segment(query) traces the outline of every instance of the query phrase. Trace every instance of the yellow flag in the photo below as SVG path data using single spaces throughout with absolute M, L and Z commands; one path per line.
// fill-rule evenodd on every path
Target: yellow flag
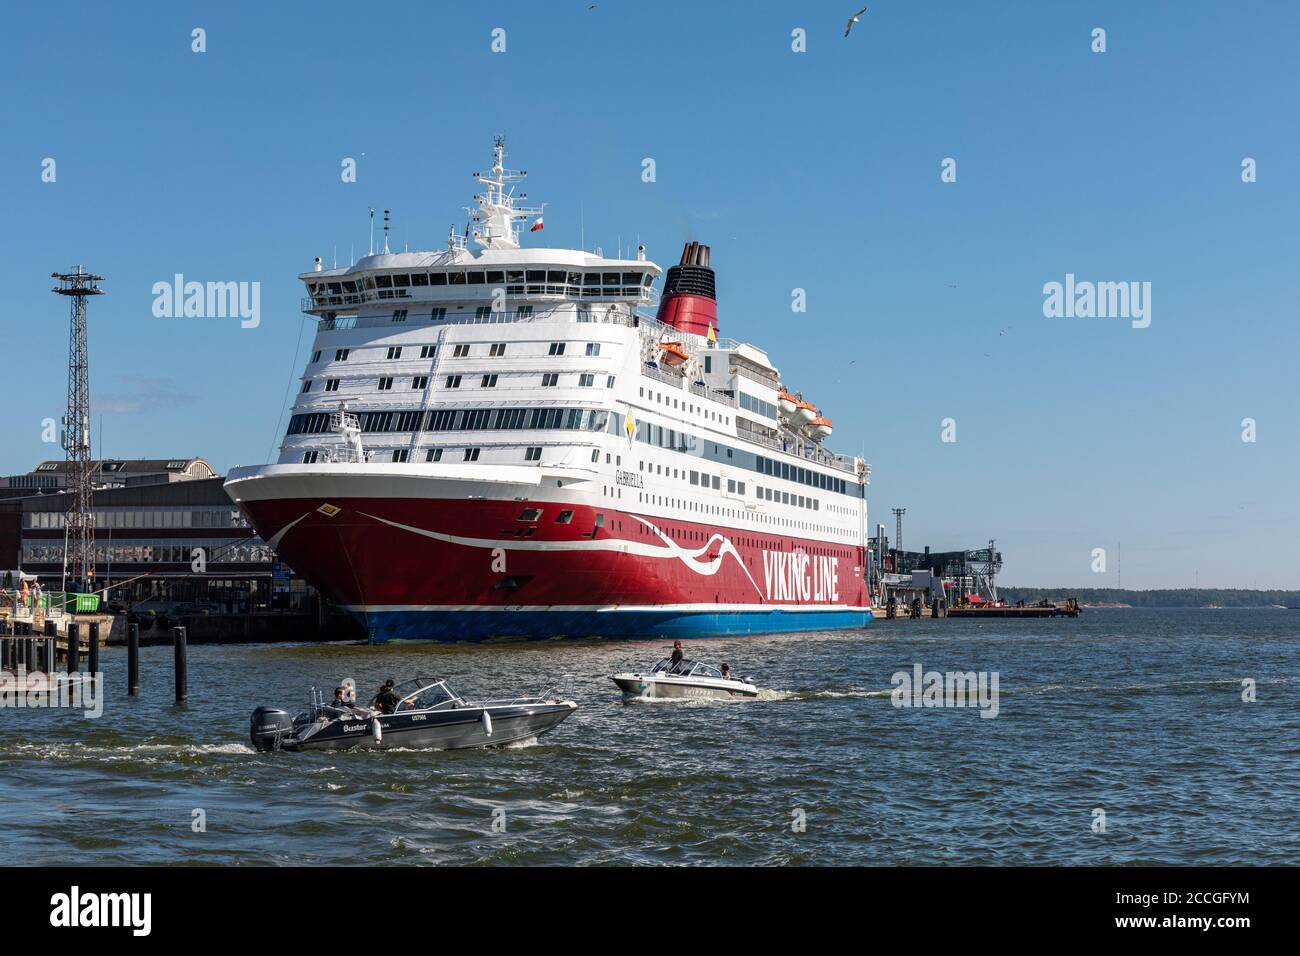
M 710 343 L 716 344 L 717 340 L 716 332 L 714 327 L 710 324 L 708 332 L 707 339 Z

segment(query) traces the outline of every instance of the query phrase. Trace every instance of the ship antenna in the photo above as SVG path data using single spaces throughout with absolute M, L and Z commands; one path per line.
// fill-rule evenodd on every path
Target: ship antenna
M 388 236 L 389 232 L 390 212 L 387 208 L 384 211 L 384 223 L 383 227 L 384 231 L 384 246 L 383 250 L 384 254 L 389 254 L 390 251 L 389 247 Z
M 374 256 L 374 217 L 375 211 L 374 207 L 369 207 L 370 229 L 370 236 L 369 255 Z

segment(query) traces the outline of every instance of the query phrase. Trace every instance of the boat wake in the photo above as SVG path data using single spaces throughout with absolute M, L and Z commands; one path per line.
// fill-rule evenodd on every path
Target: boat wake
M 769 689 L 760 689 L 759 700 L 797 701 L 849 699 L 864 699 L 888 697 L 893 689 L 877 690 L 861 688 L 852 688 L 844 691 L 826 689 L 822 690 L 788 691 Z

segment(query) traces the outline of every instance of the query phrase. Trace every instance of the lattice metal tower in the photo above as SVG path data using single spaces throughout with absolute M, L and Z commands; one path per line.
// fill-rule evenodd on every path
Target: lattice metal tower
M 902 538 L 903 516 L 906 512 L 906 508 L 894 508 L 890 510 L 896 516 L 896 536 L 894 545 L 894 549 L 901 552 L 903 548 Z
M 92 590 L 94 581 L 93 468 L 91 457 L 86 296 L 103 294 L 98 284 L 104 277 L 87 273 L 80 264 L 73 273 L 51 275 L 60 283 L 51 290 L 71 299 L 67 404 L 63 422 L 62 442 L 68 469 L 68 498 L 64 562 L 66 582 L 87 591 Z

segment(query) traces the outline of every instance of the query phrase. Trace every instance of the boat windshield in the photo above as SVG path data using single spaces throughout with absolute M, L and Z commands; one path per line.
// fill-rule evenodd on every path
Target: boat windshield
M 419 710 L 430 709 L 457 699 L 455 695 L 448 689 L 444 681 L 439 680 L 429 683 L 427 678 L 403 682 L 394 687 L 394 692 L 401 698 L 396 711 Z
M 691 676 L 714 678 L 720 679 L 722 675 L 719 669 L 711 665 L 703 663 L 697 663 L 689 672 Z
M 670 659 L 663 659 L 653 668 L 652 673 L 676 674 L 689 674 L 694 663 L 684 659 L 678 666 L 674 667 Z

